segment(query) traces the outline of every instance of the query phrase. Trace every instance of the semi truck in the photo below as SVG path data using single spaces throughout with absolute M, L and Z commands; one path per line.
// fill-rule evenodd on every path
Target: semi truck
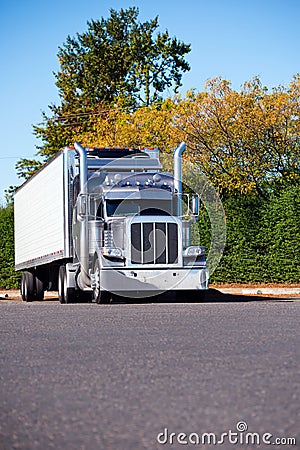
M 43 300 L 45 290 L 58 292 L 59 302 L 66 303 L 87 299 L 100 304 L 109 303 L 115 295 L 129 298 L 148 297 L 167 291 L 181 292 L 186 291 L 200 299 L 208 288 L 209 279 L 204 245 L 191 245 L 191 223 L 198 219 L 199 207 L 199 198 L 197 194 L 188 194 L 188 215 L 186 211 L 187 203 L 183 201 L 182 182 L 182 154 L 187 146 L 182 141 L 174 151 L 174 174 L 162 170 L 159 150 L 154 148 L 87 148 L 75 141 L 74 148 L 67 147 L 63 149 L 20 187 L 15 194 L 15 269 L 22 272 L 20 288 L 23 301 Z

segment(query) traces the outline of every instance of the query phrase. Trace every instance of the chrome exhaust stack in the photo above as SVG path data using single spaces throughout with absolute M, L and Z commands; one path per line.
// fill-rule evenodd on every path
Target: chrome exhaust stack
M 90 287 L 91 283 L 89 275 L 89 265 L 88 232 L 88 222 L 87 211 L 83 211 L 83 213 L 80 218 L 80 253 L 79 258 L 81 269 L 77 281 L 79 286 L 83 291 L 86 287 Z M 88 191 L 87 185 L 88 177 L 87 153 L 85 148 L 81 146 L 78 142 L 75 142 L 74 145 L 75 150 L 79 157 L 79 164 L 80 172 L 79 176 L 80 180 L 80 195 L 84 202 L 86 202 Z
M 177 192 L 178 198 L 178 206 L 177 213 L 180 218 L 182 215 L 182 159 L 181 157 L 186 148 L 186 144 L 185 142 L 181 142 L 175 150 L 174 153 L 174 184 L 175 192 Z

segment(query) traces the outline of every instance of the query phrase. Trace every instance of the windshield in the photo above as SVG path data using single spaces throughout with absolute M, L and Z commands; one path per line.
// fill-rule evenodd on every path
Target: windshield
M 144 200 L 140 201 L 134 200 L 118 200 L 106 200 L 106 208 L 107 216 L 130 216 L 139 215 L 143 216 L 148 215 L 171 215 L 171 202 L 167 200 Z

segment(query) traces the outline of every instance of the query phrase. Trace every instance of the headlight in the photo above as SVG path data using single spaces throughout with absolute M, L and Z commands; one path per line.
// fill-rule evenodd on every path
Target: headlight
M 203 246 L 189 246 L 184 252 L 184 256 L 187 257 L 196 257 L 200 256 L 205 255 L 205 247 Z
M 123 256 L 122 251 L 120 248 L 112 247 L 104 247 L 106 248 L 102 248 L 101 253 L 102 251 L 102 255 L 106 257 L 117 258 L 122 258 Z

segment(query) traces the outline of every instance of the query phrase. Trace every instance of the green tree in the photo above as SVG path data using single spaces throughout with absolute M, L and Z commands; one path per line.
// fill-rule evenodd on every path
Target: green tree
M 73 38 L 69 36 L 63 46 L 59 49 L 58 56 L 61 67 L 56 76 L 56 82 L 63 105 L 68 105 L 78 107 L 84 105 L 88 107 L 97 105 L 103 101 L 110 104 L 120 97 L 124 98 L 132 106 L 148 105 L 162 95 L 165 89 L 173 86 L 175 90 L 181 83 L 182 72 L 189 70 L 189 66 L 184 57 L 190 50 L 190 46 L 170 37 L 168 31 L 158 33 L 158 16 L 152 20 L 143 22 L 138 21 L 139 8 L 132 7 L 125 10 L 118 11 L 111 9 L 109 19 L 93 20 L 88 23 L 88 30 L 84 33 L 78 34 Z
M 17 188 L 17 186 L 10 185 L 4 192 L 5 192 L 5 198 L 7 206 L 15 204 L 14 203 L 14 198 L 15 192 Z
M 17 174 L 19 178 L 24 178 L 25 180 L 31 177 L 38 169 L 42 167 L 43 163 L 39 161 L 32 159 L 23 158 L 17 162 L 16 166 Z
M 185 57 L 190 50 L 190 46 L 169 35 L 168 31 L 158 32 L 158 17 L 148 21 L 142 22 L 138 20 L 139 10 L 135 7 L 117 11 L 111 8 L 109 18 L 87 22 L 87 31 L 74 37 L 68 36 L 64 44 L 59 48 L 58 55 L 60 70 L 55 74 L 56 84 L 61 101 L 60 105 L 50 104 L 51 116 L 43 113 L 42 122 L 34 127 L 34 133 L 43 143 L 38 147 L 38 155 L 47 160 L 65 145 L 72 145 L 78 136 L 94 132 L 95 124 L 105 118 L 112 107 L 128 112 L 133 111 L 142 106 L 147 106 L 161 101 L 166 89 L 176 91 L 181 84 L 182 74 L 190 69 Z M 17 164 L 18 175 L 27 179 L 41 166 L 37 161 L 21 159 Z

